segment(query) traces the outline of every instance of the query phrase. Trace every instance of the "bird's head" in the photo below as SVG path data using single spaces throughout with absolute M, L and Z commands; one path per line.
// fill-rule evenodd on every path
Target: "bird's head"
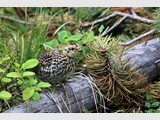
M 74 57 L 75 56 L 80 52 L 82 52 L 82 50 L 78 44 L 73 42 L 72 42 L 68 44 L 63 51 L 64 54 L 70 57 Z

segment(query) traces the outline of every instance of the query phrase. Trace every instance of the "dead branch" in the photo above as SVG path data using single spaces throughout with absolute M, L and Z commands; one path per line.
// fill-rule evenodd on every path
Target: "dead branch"
M 7 16 L 1 16 L 0 14 L 0 19 L 3 19 L 8 20 L 13 22 L 22 23 L 20 24 L 25 24 L 30 25 L 35 23 L 29 22 L 28 22 L 21 20 L 11 18 Z
M 124 21 L 127 17 L 128 16 L 125 16 L 122 18 L 109 29 L 107 28 L 102 34 L 102 36 L 104 36 L 114 29 L 115 28 Z
M 87 24 L 83 24 L 79 26 L 84 27 L 89 27 L 93 25 L 94 25 L 105 22 L 106 21 L 110 19 L 111 18 L 115 17 L 116 16 L 115 13 L 112 14 L 104 18 L 99 19 L 94 21 Z
M 123 43 L 118 44 L 122 46 L 126 46 L 130 45 L 135 42 L 139 40 L 152 34 L 156 31 L 155 30 L 151 30 L 147 32 L 129 41 L 124 43 Z
M 137 15 L 133 15 L 125 13 L 119 12 L 115 12 L 110 15 L 104 18 L 99 19 L 94 21 L 87 24 L 82 24 L 81 27 L 90 27 L 90 26 L 105 22 L 106 21 L 116 16 L 121 16 L 122 17 L 126 16 L 126 18 L 132 19 L 138 21 L 148 24 L 153 24 L 154 22 L 154 20 L 149 19 L 142 17 L 141 17 Z
M 130 13 L 134 16 L 138 16 L 137 15 L 134 9 L 132 7 L 129 9 Z

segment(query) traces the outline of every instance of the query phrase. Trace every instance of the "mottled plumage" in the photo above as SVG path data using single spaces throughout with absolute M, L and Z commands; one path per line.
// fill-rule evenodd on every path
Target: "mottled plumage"
M 36 73 L 38 78 L 44 81 L 46 81 L 52 83 L 57 83 L 62 81 L 63 80 L 70 74 L 74 71 L 76 66 L 76 62 L 75 57 L 77 53 L 81 51 L 81 50 L 78 44 L 72 43 L 65 47 L 66 48 L 62 51 L 58 50 L 54 50 L 54 49 L 41 55 L 38 57 L 39 63 L 37 67 L 36 66 L 35 71 Z

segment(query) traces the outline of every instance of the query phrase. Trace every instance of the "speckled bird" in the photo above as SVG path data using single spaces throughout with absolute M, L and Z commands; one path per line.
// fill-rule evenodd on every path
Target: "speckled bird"
M 61 82 L 66 79 L 66 77 L 70 75 L 70 74 L 74 72 L 76 65 L 76 60 L 75 58 L 78 52 L 82 51 L 82 50 L 78 44 L 74 43 L 71 43 L 67 45 L 64 50 L 58 50 L 52 49 L 51 51 L 47 52 L 46 52 L 38 57 L 39 64 L 38 65 L 34 70 L 38 78 L 44 81 L 46 81 L 52 83 L 57 83 Z

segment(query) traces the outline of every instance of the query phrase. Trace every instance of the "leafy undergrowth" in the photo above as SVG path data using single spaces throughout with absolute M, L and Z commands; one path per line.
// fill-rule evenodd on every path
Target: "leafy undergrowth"
M 37 101 L 40 100 L 40 95 L 39 93 L 43 91 L 44 88 L 49 88 L 51 85 L 49 83 L 38 81 L 35 74 L 32 70 L 38 63 L 38 61 L 35 56 L 35 54 L 33 58 L 29 55 L 26 59 L 26 54 L 32 52 L 32 48 L 33 46 L 34 50 L 40 51 L 39 48 L 35 49 L 33 45 L 30 49 L 28 49 L 28 47 L 21 46 L 19 47 L 23 47 L 21 50 L 25 51 L 27 48 L 29 51 L 25 53 L 23 52 L 17 58 L 14 52 L 19 52 L 18 51 L 18 50 L 14 48 L 10 47 L 11 48 L 8 47 L 4 44 L 1 45 L 5 48 L 3 49 L 2 50 L 2 55 L 6 55 L 7 57 L 2 58 L 1 61 L 0 76 L 1 74 L 1 83 L 0 87 L 5 90 L 0 91 L 0 98 L 4 101 L 1 101 L 2 107 L 2 111 L 3 111 L 7 108 L 9 108 L 14 105 L 20 103 L 18 102 L 25 101 L 31 99 L 33 99 Z M 42 42 L 41 44 L 46 50 L 47 51 L 54 48 L 54 49 L 58 49 L 63 50 L 65 45 L 69 42 L 76 42 L 83 48 L 83 52 L 78 56 L 77 60 L 78 60 L 80 64 L 81 62 L 84 57 L 86 52 L 89 52 L 89 48 L 83 46 L 83 44 L 85 44 L 84 46 L 92 44 L 91 43 L 95 37 L 93 31 L 87 32 L 82 33 L 78 32 L 75 35 L 70 32 L 66 30 L 62 30 L 57 33 L 58 35 L 57 39 L 55 38 L 52 40 L 48 42 Z M 10 49 L 14 49 L 14 51 L 9 53 Z M 16 42 L 17 46 L 19 46 L 18 42 Z M 24 41 L 22 44 L 25 45 Z
M 160 102 L 158 101 L 154 101 L 151 94 L 147 93 L 149 94 L 146 94 L 146 100 L 145 104 L 146 110 L 143 110 L 147 113 L 160 113 L 160 109 L 159 105 L 160 107 Z
M 134 112 L 147 112 L 156 113 L 160 111 L 159 105 L 160 105 L 159 99 L 155 97 L 159 95 L 158 88 L 158 84 L 150 86 L 151 90 L 148 90 L 150 94 L 145 94 L 146 90 L 137 91 L 130 88 L 134 80 L 132 80 L 136 75 L 137 79 L 137 84 L 142 79 L 135 73 L 135 75 L 124 72 L 121 67 L 126 67 L 128 66 L 119 66 L 115 63 L 111 63 L 115 66 L 109 66 L 118 68 L 120 70 L 115 72 L 104 69 L 100 69 L 109 63 L 110 63 L 110 56 L 114 56 L 116 52 L 120 52 L 122 49 L 117 46 L 118 42 L 122 42 L 127 41 L 147 31 L 146 28 L 151 27 L 159 28 L 159 10 L 155 11 L 156 18 L 155 16 L 156 24 L 154 25 L 148 25 L 136 22 L 128 19 L 110 34 L 105 37 L 101 36 L 102 32 L 109 26 L 113 25 L 117 19 L 111 19 L 101 25 L 97 25 L 86 28 L 81 28 L 80 24 L 86 24 L 99 18 L 102 18 L 115 11 L 119 11 L 127 13 L 129 12 L 129 8 L 58 8 L 4 8 L 0 10 L 2 15 L 7 15 L 13 18 L 20 19 L 26 22 L 31 22 L 31 24 L 24 24 L 7 20 L 1 20 L 2 23 L 0 27 L 0 112 L 1 112 L 19 103 L 29 99 L 40 100 L 40 93 L 46 88 L 50 88 L 51 84 L 37 80 L 35 74 L 31 69 L 35 67 L 38 63 L 37 57 L 42 53 L 51 49 L 58 49 L 63 50 L 66 43 L 74 41 L 79 44 L 84 51 L 77 57 L 78 65 L 77 72 L 81 69 L 82 64 L 86 62 L 90 68 L 94 68 L 93 75 L 98 75 L 100 81 L 96 84 L 103 94 L 105 96 L 113 101 L 118 107 L 114 112 L 125 112 L 127 111 L 120 106 L 124 103 L 118 104 L 118 101 L 126 102 L 125 107 L 136 105 L 140 106 L 137 98 L 140 96 L 144 101 L 139 103 L 145 106 Z M 143 16 L 147 16 L 154 19 L 154 15 L 149 14 L 155 10 L 146 8 L 139 8 L 135 9 L 137 13 Z M 117 81 L 124 78 L 128 75 L 129 82 L 121 81 Z M 88 109 L 84 109 L 83 113 L 89 113 Z M 148 39 L 157 35 L 153 35 L 146 38 Z M 67 25 L 68 22 L 74 25 Z M 144 92 L 142 97 L 140 92 Z M 122 73 L 121 77 L 117 74 Z M 108 40 L 106 43 L 102 40 Z M 129 93 L 133 91 L 134 95 Z M 102 73 L 107 73 L 107 76 Z M 116 90 L 114 87 L 117 85 Z M 146 78 L 142 78 L 143 81 Z

